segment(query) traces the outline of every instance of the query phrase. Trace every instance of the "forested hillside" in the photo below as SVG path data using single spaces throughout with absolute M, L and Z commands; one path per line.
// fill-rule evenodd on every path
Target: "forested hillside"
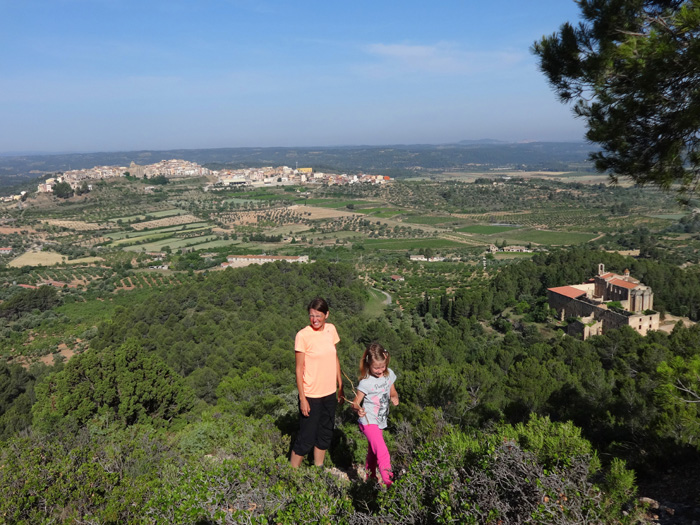
M 594 274 L 600 261 L 612 272 L 627 269 L 655 290 L 660 311 L 696 310 L 700 279 L 697 272 L 582 248 L 538 255 L 534 260 L 510 264 L 447 297 L 426 297 L 415 312 L 392 307 L 378 317 L 364 311 L 369 293 L 350 265 L 322 261 L 307 265 L 276 263 L 215 272 L 155 291 L 104 320 L 89 340 L 89 349 L 53 367 L 0 363 L 0 491 L 0 514 L 7 523 L 295 523 L 320 521 L 346 523 L 637 523 L 643 509 L 638 506 L 635 476 L 640 477 L 697 456 L 698 404 L 693 403 L 700 366 L 700 328 L 679 325 L 669 334 L 655 332 L 644 338 L 631 330 L 614 331 L 584 342 L 562 335 L 543 300 L 546 287 L 581 282 Z M 347 405 L 338 408 L 336 436 L 324 469 L 290 469 L 288 455 L 297 417 L 293 335 L 308 322 L 304 305 L 317 294 L 327 298 L 341 339 L 338 348 L 349 396 L 356 382 L 357 363 L 367 342 L 378 340 L 390 351 L 402 404 L 392 409 L 387 437 L 397 481 L 386 491 L 356 478 L 355 466 L 363 462 L 367 446 Z M 12 311 L 12 323 L 21 323 L 29 295 L 6 300 L 1 311 Z

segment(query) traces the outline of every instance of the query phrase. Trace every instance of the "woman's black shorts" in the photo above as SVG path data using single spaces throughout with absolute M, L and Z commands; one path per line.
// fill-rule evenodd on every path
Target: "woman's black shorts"
M 306 398 L 310 406 L 309 417 L 303 416 L 299 409 L 299 430 L 292 450 L 298 455 L 303 456 L 307 454 L 315 447 L 321 450 L 327 450 L 330 446 L 334 428 L 335 411 L 337 406 L 336 394 L 334 393 L 321 398 Z

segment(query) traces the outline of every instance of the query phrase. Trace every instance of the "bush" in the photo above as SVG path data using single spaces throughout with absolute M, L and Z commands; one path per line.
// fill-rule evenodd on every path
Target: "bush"
M 382 519 L 416 523 L 604 523 L 614 520 L 624 524 L 626 518 L 621 513 L 622 506 L 629 503 L 634 494 L 633 475 L 620 464 L 613 465 L 600 488 L 594 482 L 599 466 L 597 458 L 591 454 L 590 444 L 580 437 L 579 431 L 570 424 L 556 424 L 543 417 L 516 427 L 505 425 L 498 428 L 494 434 L 467 434 L 456 432 L 443 439 L 425 446 L 416 453 L 413 463 L 398 477 L 391 490 L 380 494 L 378 514 Z

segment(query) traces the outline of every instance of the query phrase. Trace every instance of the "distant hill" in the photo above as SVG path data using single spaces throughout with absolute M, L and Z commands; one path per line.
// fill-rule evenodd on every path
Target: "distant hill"
M 129 166 L 132 161 L 142 165 L 175 158 L 191 161 L 214 168 L 277 165 L 308 167 L 326 171 L 391 173 L 396 176 L 422 171 L 445 170 L 469 170 L 474 171 L 500 167 L 550 171 L 593 170 L 588 158 L 593 147 L 585 143 L 558 143 L 550 142 L 506 143 L 490 140 L 482 140 L 440 145 L 406 145 L 288 148 L 241 148 L 189 149 L 37 155 L 0 156 L 0 186 L 16 185 L 46 174 L 101 165 Z

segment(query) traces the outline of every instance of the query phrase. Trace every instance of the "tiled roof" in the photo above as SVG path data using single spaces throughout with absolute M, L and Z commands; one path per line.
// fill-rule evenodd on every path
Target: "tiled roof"
M 620 279 L 614 279 L 608 282 L 613 285 L 625 288 L 630 289 L 636 288 L 640 284 L 627 281 Z
M 576 298 L 586 294 L 586 292 L 582 290 L 575 288 L 571 286 L 564 286 L 560 287 L 549 288 L 548 290 L 558 294 L 563 295 L 570 298 Z

